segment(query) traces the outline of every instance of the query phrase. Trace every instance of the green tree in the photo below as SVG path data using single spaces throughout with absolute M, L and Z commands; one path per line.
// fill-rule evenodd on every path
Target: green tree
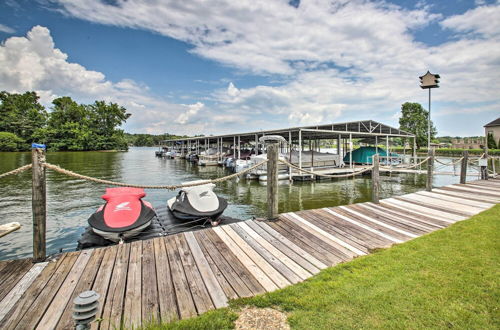
M 496 149 L 497 147 L 495 140 L 493 136 L 493 134 L 489 133 L 487 137 L 487 143 L 488 149 Z
M 88 106 L 91 127 L 95 135 L 99 137 L 95 142 L 97 148 L 101 150 L 106 150 L 115 149 L 126 150 L 128 147 L 127 141 L 124 132 L 119 128 L 132 115 L 127 112 L 125 108 L 115 103 L 107 103 L 103 101 L 97 101 L 93 104 Z
M 0 94 L 0 131 L 11 132 L 28 143 L 35 142 L 39 130 L 41 130 L 45 127 L 47 120 L 47 113 L 44 107 L 38 102 L 39 98 L 35 92 L 27 92 L 23 94 L 13 94 L 3 91 Z
M 25 141 L 13 133 L 7 132 L 0 132 L 0 151 L 18 151 L 23 149 L 23 144 L 26 144 Z
M 400 129 L 411 133 L 416 136 L 416 142 L 417 148 L 427 145 L 428 124 L 427 121 L 429 116 L 429 112 L 422 107 L 419 103 L 413 103 L 407 102 L 402 105 L 401 109 L 402 115 L 400 119 L 399 118 Z M 437 133 L 436 129 L 431 120 L 431 141 Z
M 94 150 L 93 140 L 94 140 L 93 134 L 89 127 L 89 114 L 86 107 L 77 103 L 69 97 L 61 97 L 53 100 L 53 107 L 48 120 L 48 126 L 45 132 L 47 143 L 51 149 L 60 150 L 70 150 L 74 151 L 85 150 Z

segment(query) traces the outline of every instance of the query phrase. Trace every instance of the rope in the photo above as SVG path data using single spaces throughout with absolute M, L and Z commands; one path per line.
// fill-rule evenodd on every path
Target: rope
M 436 162 L 446 166 L 448 165 L 450 166 L 455 165 L 462 161 L 463 157 L 461 157 L 461 158 L 455 161 L 453 161 L 449 163 L 444 163 L 440 161 L 437 159 L 435 159 Z
M 410 166 L 404 167 L 396 167 L 380 166 L 380 168 L 387 169 L 391 169 L 389 170 L 396 169 L 394 170 L 401 169 L 411 169 L 417 167 L 421 165 L 430 159 L 430 157 L 427 157 L 419 163 Z
M 298 166 L 292 164 L 285 160 L 279 159 L 279 161 L 286 165 L 299 171 L 302 172 L 318 176 L 333 178 L 342 178 L 354 176 L 368 171 L 372 169 L 374 167 L 372 166 L 371 166 L 362 170 L 355 172 L 347 174 L 339 175 L 335 175 L 321 174 L 311 171 L 299 168 Z
M 16 175 L 21 173 L 29 169 L 31 169 L 32 165 L 33 164 L 30 164 L 23 166 L 8 172 L 1 174 L 0 173 L 0 178 L 6 177 L 10 175 Z
M 219 178 L 210 180 L 203 180 L 198 182 L 179 185 L 142 185 L 130 184 L 95 178 L 88 176 L 82 175 L 69 170 L 64 169 L 58 166 L 49 163 L 45 163 L 44 166 L 47 168 L 66 175 L 80 179 L 110 185 L 128 187 L 148 189 L 161 189 L 174 190 L 182 188 L 192 187 L 212 183 L 217 183 L 229 180 L 236 177 L 243 175 L 263 165 L 268 160 L 265 160 L 243 171 L 234 174 Z

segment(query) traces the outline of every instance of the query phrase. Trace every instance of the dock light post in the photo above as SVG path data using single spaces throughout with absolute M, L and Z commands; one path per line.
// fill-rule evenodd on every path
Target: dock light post
M 427 89 L 429 90 L 428 103 L 428 109 L 429 113 L 428 118 L 428 150 L 430 149 L 431 137 L 431 89 L 434 88 L 439 88 L 439 83 L 440 75 L 438 74 L 433 74 L 428 71 L 425 75 L 419 77 L 420 81 L 420 87 L 423 89 Z

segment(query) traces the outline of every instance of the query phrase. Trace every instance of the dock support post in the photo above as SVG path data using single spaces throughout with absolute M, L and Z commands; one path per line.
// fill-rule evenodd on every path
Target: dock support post
M 352 156 L 353 148 L 352 137 L 352 133 L 350 133 L 349 136 L 349 156 L 350 168 L 353 169 Z
M 278 216 L 278 160 L 279 140 L 267 140 L 267 157 L 268 161 L 267 166 L 267 220 L 275 220 Z
M 380 188 L 379 173 L 379 154 L 375 154 L 372 160 L 373 164 L 372 175 L 372 202 L 378 204 L 379 202 L 379 192 Z
M 288 142 L 289 162 L 292 163 L 292 135 L 290 130 L 288 133 Z M 289 165 L 288 169 L 289 173 L 289 181 L 292 182 L 293 180 L 292 173 L 292 169 Z
M 468 159 L 468 151 L 464 149 L 462 157 L 463 156 L 461 163 L 460 182 L 461 184 L 465 184 L 466 182 L 467 169 Z
M 46 257 L 46 177 L 46 170 L 44 166 L 46 160 L 45 153 L 45 145 L 37 144 L 32 144 L 32 203 L 33 225 L 33 262 L 39 262 L 44 261 Z
M 414 137 L 413 140 L 413 152 L 414 164 L 417 164 L 417 150 L 416 141 L 416 137 Z
M 302 169 L 302 132 L 299 128 L 299 159 L 299 168 Z M 299 173 L 299 175 L 302 175 L 302 173 Z
M 426 190 L 430 192 L 431 190 L 432 192 L 433 173 L 434 161 L 434 150 L 433 148 L 429 148 L 428 154 L 430 158 L 429 158 L 427 166 L 427 173 Z

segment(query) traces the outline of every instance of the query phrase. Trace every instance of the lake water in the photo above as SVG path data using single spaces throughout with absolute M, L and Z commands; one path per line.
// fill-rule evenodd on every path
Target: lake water
M 226 169 L 218 167 L 199 167 L 181 159 L 163 159 L 155 157 L 154 152 L 157 148 L 132 148 L 127 152 L 48 152 L 46 161 L 88 176 L 134 184 L 155 185 L 171 185 L 198 179 L 211 179 L 229 174 Z M 48 170 L 47 175 L 47 206 L 48 210 L 47 231 L 47 254 L 53 254 L 62 251 L 74 250 L 78 239 L 87 225 L 87 219 L 103 202 L 100 197 L 107 186 L 68 177 Z M 355 178 L 316 182 L 280 182 L 279 191 L 279 211 L 283 212 L 349 204 L 371 200 L 371 181 L 369 176 Z M 32 256 L 31 177 L 31 171 L 18 175 L 0 179 L 0 224 L 15 221 L 22 223 L 21 229 L 0 239 L 0 260 Z M 224 215 L 242 219 L 264 216 L 266 211 L 266 187 L 258 182 L 234 179 L 217 185 L 215 192 L 228 200 L 229 206 Z M 404 194 L 425 189 L 426 175 L 402 174 L 400 175 L 381 175 L 381 198 Z M 31 162 L 31 152 L 0 153 L 0 174 Z M 156 207 L 164 205 L 168 199 L 176 195 L 177 191 L 147 190 L 146 199 Z M 440 186 L 459 182 L 459 176 L 434 176 L 434 186 Z M 445 158 L 438 158 L 443 161 L 450 161 Z

